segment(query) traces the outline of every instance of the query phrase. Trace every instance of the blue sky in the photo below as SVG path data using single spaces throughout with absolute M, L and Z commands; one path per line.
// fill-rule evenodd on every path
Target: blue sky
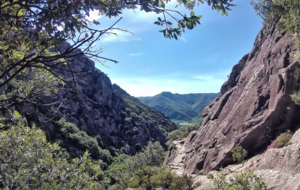
M 234 0 L 233 3 L 237 5 L 233 10 L 229 12 L 229 16 L 224 16 L 220 13 L 212 10 L 206 4 L 202 4 L 194 9 L 196 15 L 202 15 L 201 24 L 192 30 L 188 30 L 177 41 L 164 38 L 158 31 L 164 28 L 153 24 L 159 15 L 137 11 L 124 11 L 122 20 L 117 25 L 118 28 L 128 30 L 135 34 L 117 31 L 118 36 L 110 35 L 103 36 L 96 46 L 104 48 L 101 56 L 113 59 L 120 62 L 117 64 L 110 62 L 105 63 L 109 68 L 104 67 L 100 63 L 96 63 L 96 67 L 108 75 L 112 82 L 117 84 L 133 96 L 153 96 L 164 91 L 181 94 L 194 93 L 198 93 L 219 92 L 221 86 L 226 80 L 231 70 L 233 65 L 237 63 L 242 56 L 251 50 L 256 36 L 262 26 L 262 21 L 255 13 L 249 1 L 245 0 Z M 112 18 L 100 17 L 98 20 L 100 24 L 99 28 L 108 27 L 119 18 Z M 189 14 L 183 7 L 179 7 L 179 11 Z M 171 2 L 167 7 L 171 8 L 175 7 L 175 3 Z

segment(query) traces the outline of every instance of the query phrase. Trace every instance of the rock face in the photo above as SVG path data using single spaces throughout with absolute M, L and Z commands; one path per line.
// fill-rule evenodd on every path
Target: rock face
M 51 120 L 42 120 L 40 116 L 40 112 L 48 113 L 49 108 L 43 108 L 24 105 L 20 105 L 16 108 L 21 114 L 27 118 L 29 124 L 33 123 L 44 130 L 49 140 L 54 141 L 61 140 L 61 145 L 76 155 L 83 154 L 87 148 L 95 158 L 101 158 L 101 151 L 93 151 L 99 149 L 108 149 L 112 155 L 119 153 L 125 153 L 134 154 L 148 144 L 149 141 L 160 141 L 163 145 L 166 141 L 166 133 L 177 128 L 170 120 L 161 113 L 143 104 L 139 101 L 128 94 L 118 86 L 113 87 L 109 78 L 94 66 L 94 62 L 89 59 L 85 56 L 78 56 L 72 60 L 72 65 L 74 73 L 78 72 L 80 74 L 74 76 L 78 81 L 78 87 L 84 95 L 78 96 L 69 86 L 52 95 L 57 96 L 56 100 L 62 102 L 66 101 L 67 103 L 59 108 L 57 113 L 51 116 Z M 58 75 L 62 76 L 66 80 L 72 80 L 72 76 L 69 72 L 62 70 L 52 70 Z M 66 122 L 57 122 L 64 117 Z M 67 48 L 69 44 L 65 44 L 63 48 Z
M 299 162 L 300 146 L 300 130 L 298 130 L 293 136 L 290 143 L 287 147 L 279 148 L 275 148 L 269 149 L 265 152 L 261 154 L 255 156 L 248 160 L 243 164 L 230 165 L 223 169 L 222 173 L 223 171 L 228 177 L 233 177 L 233 175 L 250 169 L 256 174 L 260 176 L 267 185 L 268 189 L 279 190 L 285 189 L 292 190 L 300 190 L 300 184 L 299 182 L 300 178 L 300 166 Z M 195 181 L 202 185 L 195 190 L 205 190 L 208 186 L 212 185 L 212 181 L 208 179 L 206 175 L 200 175 L 195 177 Z M 208 173 L 216 175 L 220 172 L 216 171 L 212 171 Z
M 262 151 L 266 150 L 267 146 L 276 138 L 278 134 L 289 129 L 297 129 L 299 122 L 299 109 L 291 99 L 290 95 L 300 89 L 300 66 L 298 62 L 300 55 L 298 50 L 296 38 L 289 34 L 278 34 L 274 27 L 269 26 L 262 29 L 259 33 L 255 41 L 252 51 L 243 57 L 238 64 L 234 66 L 228 81 L 224 83 L 221 89 L 222 95 L 215 99 L 210 105 L 205 108 L 202 115 L 203 119 L 198 130 L 191 133 L 186 139 L 183 146 L 184 151 L 180 153 L 172 145 L 165 160 L 165 164 L 171 163 L 178 158 L 183 158 L 180 162 L 186 173 L 191 174 L 195 174 L 201 170 L 210 171 L 218 167 L 225 166 L 233 162 L 231 153 L 232 147 L 241 146 L 247 150 L 250 157 Z

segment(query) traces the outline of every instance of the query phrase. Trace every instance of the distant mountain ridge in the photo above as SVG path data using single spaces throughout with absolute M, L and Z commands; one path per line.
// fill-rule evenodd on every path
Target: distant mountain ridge
M 201 117 L 201 114 L 204 108 L 216 98 L 220 93 L 202 93 L 184 94 L 180 94 L 168 92 L 163 92 L 159 94 L 152 97 L 137 97 L 141 102 L 151 107 L 153 107 L 157 110 L 163 113 L 171 119 L 175 120 L 192 121 L 199 121 Z

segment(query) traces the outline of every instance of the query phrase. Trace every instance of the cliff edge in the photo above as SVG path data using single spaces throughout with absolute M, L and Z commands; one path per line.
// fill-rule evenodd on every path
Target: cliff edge
M 288 129 L 295 130 L 299 127 L 299 107 L 291 100 L 290 95 L 296 92 L 300 89 L 300 66 L 298 62 L 300 55 L 296 37 L 287 33 L 278 33 L 273 26 L 264 26 L 259 33 L 256 38 L 253 49 L 247 54 L 234 66 L 227 82 L 224 83 L 221 89 L 221 95 L 205 108 L 202 114 L 203 119 L 199 126 L 199 130 L 192 132 L 182 143 L 181 150 L 177 150 L 176 144 L 171 145 L 164 163 L 179 167 L 186 173 L 191 174 L 197 174 L 201 169 L 207 172 L 220 167 L 224 167 L 234 162 L 230 151 L 237 146 L 241 146 L 248 151 L 248 156 L 251 157 L 266 150 L 268 145 L 281 133 Z

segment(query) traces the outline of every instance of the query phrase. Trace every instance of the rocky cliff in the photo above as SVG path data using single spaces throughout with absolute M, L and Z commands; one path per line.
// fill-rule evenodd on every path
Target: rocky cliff
M 251 157 L 265 150 L 270 143 L 281 133 L 289 129 L 294 130 L 299 128 L 299 107 L 291 100 L 290 95 L 300 89 L 300 66 L 298 62 L 300 55 L 296 38 L 291 34 L 276 32 L 275 27 L 269 26 L 261 30 L 256 38 L 253 49 L 240 60 L 238 64 L 234 66 L 227 82 L 225 82 L 221 89 L 222 94 L 206 107 L 202 114 L 203 119 L 198 130 L 193 132 L 183 141 L 179 143 L 181 148 L 177 151 L 178 143 L 171 146 L 165 160 L 165 164 L 175 165 L 188 174 L 196 174 L 201 170 L 210 171 L 219 167 L 223 167 L 233 162 L 231 152 L 234 147 L 241 146 L 248 151 L 248 156 Z
M 72 58 L 72 68 L 74 75 L 72 75 L 70 71 L 65 69 L 53 69 L 53 72 L 67 80 L 72 81 L 74 76 L 77 84 L 72 83 L 70 86 L 66 86 L 57 93 L 53 93 L 54 101 L 65 102 L 63 105 L 57 108 L 56 112 L 52 112 L 53 107 L 34 106 L 29 104 L 20 104 L 16 108 L 27 120 L 29 125 L 36 125 L 44 130 L 49 141 L 59 141 L 62 147 L 64 147 L 74 156 L 82 155 L 87 148 L 93 157 L 109 162 L 113 156 L 119 153 L 135 154 L 148 144 L 149 141 L 158 141 L 163 145 L 166 141 L 166 133 L 177 128 L 170 120 L 161 113 L 143 104 L 138 100 L 132 97 L 119 87 L 115 85 L 115 89 L 106 74 L 95 68 L 93 61 L 82 55 Z M 81 94 L 72 90 L 75 87 L 79 89 Z M 66 44 L 61 48 L 68 48 L 68 44 Z
M 248 170 L 254 171 L 254 173 L 260 176 L 267 185 L 268 189 L 277 190 L 287 189 L 290 190 L 300 190 L 300 182 L 299 184 L 300 177 L 299 170 L 300 172 L 299 158 L 300 136 L 300 130 L 297 130 L 290 141 L 290 143 L 288 146 L 281 148 L 272 148 L 261 154 L 256 155 L 242 164 L 236 164 L 230 165 L 224 168 L 221 173 L 225 174 L 227 179 L 235 175 Z M 208 180 L 207 175 L 199 175 L 195 177 L 195 183 L 202 184 L 195 190 L 204 190 L 208 189 L 207 187 L 213 184 L 212 180 Z M 215 176 L 221 172 L 219 171 L 212 171 L 208 173 Z

